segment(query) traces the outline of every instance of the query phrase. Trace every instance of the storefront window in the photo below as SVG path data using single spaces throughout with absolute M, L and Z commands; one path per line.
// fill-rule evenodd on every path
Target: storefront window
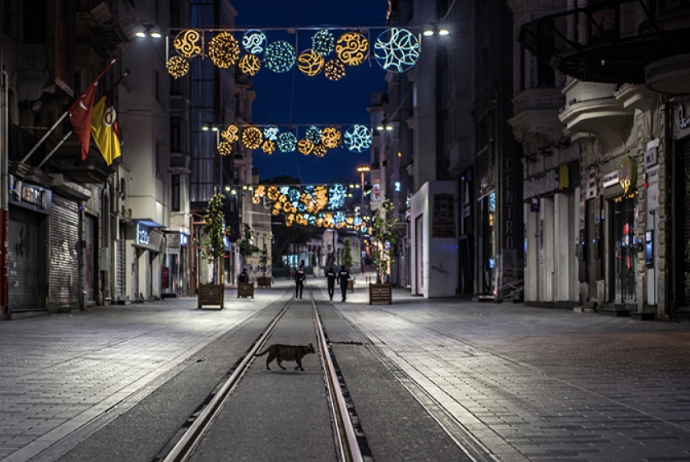
M 618 198 L 612 203 L 613 215 L 612 220 L 613 254 L 612 286 L 616 303 L 633 303 L 636 299 L 637 257 L 636 242 L 637 238 L 636 217 L 637 195 L 630 197 Z

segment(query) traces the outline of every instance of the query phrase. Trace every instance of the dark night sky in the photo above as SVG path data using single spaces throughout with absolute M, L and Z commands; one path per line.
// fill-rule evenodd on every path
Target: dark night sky
M 325 78 L 322 73 L 314 77 L 308 77 L 295 68 L 285 73 L 276 73 L 264 68 L 252 79 L 257 96 L 253 106 L 253 123 L 260 124 L 278 123 L 283 125 L 296 124 L 340 124 L 343 131 L 356 123 L 369 125 L 368 107 L 371 93 L 385 91 L 385 72 L 373 58 L 356 67 L 347 66 L 345 77 L 335 83 Z M 271 0 L 258 2 L 254 0 L 231 0 L 238 12 L 236 27 L 271 28 L 338 26 L 372 26 L 370 41 L 374 41 L 385 28 L 386 0 Z M 341 147 L 327 151 L 326 157 L 305 156 L 299 152 L 287 153 L 276 152 L 269 156 L 260 150 L 254 150 L 253 163 L 262 180 L 284 174 L 301 179 L 301 183 L 325 183 L 336 182 L 359 183 L 358 165 L 369 163 L 369 150 L 359 153 Z M 311 47 L 311 37 L 316 31 L 301 31 L 297 37 L 297 53 Z M 269 42 L 284 40 L 294 44 L 295 36 L 281 30 L 265 32 Z M 299 137 L 303 137 L 305 127 L 299 127 Z M 344 31 L 333 31 L 336 40 Z

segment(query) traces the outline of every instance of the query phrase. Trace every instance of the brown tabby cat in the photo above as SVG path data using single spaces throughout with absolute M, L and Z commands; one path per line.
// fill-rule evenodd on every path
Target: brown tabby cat
M 279 367 L 285 370 L 280 361 L 296 361 L 298 366 L 294 368 L 304 371 L 302 367 L 301 360 L 305 355 L 315 353 L 315 349 L 310 342 L 307 346 L 299 346 L 276 344 L 271 345 L 262 352 L 255 355 L 256 356 L 261 356 L 267 353 L 269 354 L 266 363 L 267 370 L 271 370 L 269 364 L 273 359 L 277 359 L 277 363 Z

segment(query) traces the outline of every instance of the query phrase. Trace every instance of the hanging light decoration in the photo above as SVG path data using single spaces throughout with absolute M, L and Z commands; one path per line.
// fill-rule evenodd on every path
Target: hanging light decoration
M 260 147 L 263 140 L 261 130 L 253 126 L 251 126 L 244 129 L 242 133 L 242 142 L 245 147 L 249 149 L 256 149 Z
M 317 157 L 324 157 L 329 149 L 326 146 L 321 143 L 315 145 L 312 152 Z
M 336 148 L 340 142 L 341 138 L 341 132 L 337 128 L 333 127 L 327 127 L 323 129 L 322 134 L 321 143 L 327 147 L 325 148 L 331 149 Z
M 242 40 L 242 44 L 244 48 L 248 53 L 253 54 L 259 54 L 263 52 L 267 41 L 266 35 L 262 31 L 258 30 L 248 30 L 243 36 Z
M 420 46 L 417 37 L 407 29 L 391 28 L 379 35 L 374 45 L 374 56 L 377 62 L 384 70 L 401 73 L 414 66 L 419 56 Z
M 320 128 L 314 125 L 311 126 L 306 129 L 305 134 L 305 138 L 315 144 L 317 144 L 321 142 L 321 140 L 322 132 Z
M 293 133 L 289 132 L 284 132 L 279 134 L 277 144 L 279 150 L 284 153 L 293 152 L 295 151 L 297 143 L 297 138 Z
M 305 155 L 310 155 L 314 148 L 314 143 L 308 139 L 304 138 L 299 140 L 297 146 L 297 150 L 298 148 L 299 152 Z
M 337 41 L 335 50 L 339 60 L 345 64 L 351 66 L 358 66 L 368 57 L 369 43 L 368 39 L 358 32 L 345 32 Z
M 229 32 L 221 32 L 214 37 L 210 42 L 208 46 L 208 55 L 215 66 L 225 69 L 235 64 L 239 57 L 239 45 L 236 39 Z
M 259 205 L 261 203 L 261 199 L 260 196 L 255 195 L 253 196 L 252 197 L 252 203 L 255 205 Z
M 356 124 L 344 133 L 344 143 L 350 151 L 361 152 L 371 146 L 372 140 L 371 130 L 366 126 L 358 124 Z
M 325 61 L 323 56 L 311 49 L 307 49 L 299 55 L 297 59 L 298 63 L 298 69 L 307 76 L 312 77 L 320 73 L 324 66 Z
M 283 73 L 289 71 L 294 65 L 296 60 L 295 49 L 290 43 L 281 40 L 270 43 L 265 49 L 264 56 L 265 66 L 272 71 L 278 73 Z
M 221 133 L 221 137 L 222 137 L 226 140 L 231 143 L 237 142 L 239 139 L 239 134 L 238 136 L 239 130 L 236 125 L 231 124 L 226 127 Z
M 324 68 L 324 74 L 329 80 L 333 81 L 337 81 L 341 79 L 345 76 L 345 68 L 344 64 L 337 59 L 332 59 L 325 63 Z
M 279 132 L 279 128 L 275 126 L 269 126 L 264 128 L 263 133 L 264 138 L 268 140 L 275 141 L 277 140 Z
M 188 61 L 183 57 L 178 55 L 170 58 L 166 64 L 166 67 L 169 74 L 176 78 L 182 77 L 188 73 L 190 65 Z
M 256 55 L 252 54 L 245 54 L 239 61 L 238 65 L 241 72 L 249 76 L 253 76 L 257 74 L 261 67 L 261 64 L 259 59 Z
M 219 144 L 217 146 L 218 152 L 220 155 L 225 156 L 231 153 L 232 151 L 232 143 L 231 143 L 226 140 L 221 140 Z
M 277 201 L 280 194 L 279 189 L 275 186 L 269 186 L 267 190 L 266 194 L 270 201 Z
M 315 33 L 311 38 L 312 44 L 312 48 L 315 52 L 324 57 L 332 53 L 334 49 L 335 41 L 333 34 L 327 29 L 322 29 Z
M 276 143 L 274 141 L 266 139 L 261 145 L 261 148 L 263 152 L 270 155 L 271 154 L 275 151 L 276 147 Z
M 196 43 L 201 39 L 201 34 L 197 31 L 193 29 L 188 29 L 178 33 L 174 41 L 173 45 L 179 54 L 185 58 L 191 58 L 201 54 L 201 46 Z

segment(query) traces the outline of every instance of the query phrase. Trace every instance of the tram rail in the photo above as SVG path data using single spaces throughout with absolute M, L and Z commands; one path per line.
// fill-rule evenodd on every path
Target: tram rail
M 194 413 L 187 421 L 191 421 L 181 433 L 168 452 L 159 456 L 155 461 L 170 462 L 182 462 L 187 461 L 213 424 L 215 419 L 222 411 L 226 403 L 252 364 L 258 351 L 265 346 L 276 327 L 295 300 L 293 296 L 254 342 L 245 355 L 238 361 L 229 377 L 222 383 L 203 409 Z M 371 458 L 362 456 L 360 442 L 364 439 L 361 429 L 355 429 L 334 361 L 313 294 L 310 289 L 309 294 L 313 312 L 313 321 L 316 332 L 320 361 L 325 383 L 328 404 L 332 422 L 337 459 L 342 462 L 362 462 Z

